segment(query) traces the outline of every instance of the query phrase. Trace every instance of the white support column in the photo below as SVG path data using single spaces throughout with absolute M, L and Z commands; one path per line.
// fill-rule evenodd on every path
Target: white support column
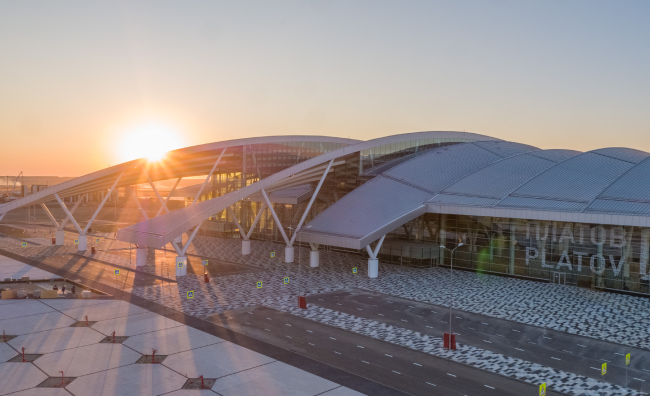
M 140 247 L 138 246 L 136 250 L 136 267 L 142 267 L 146 265 L 147 261 L 147 247 Z
M 187 257 L 185 256 L 177 256 L 176 259 L 175 263 L 176 271 L 176 277 L 188 275 L 187 274 Z
M 375 250 L 371 249 L 370 245 L 366 245 L 366 249 L 369 255 L 368 264 L 368 278 L 378 278 L 378 255 L 382 245 L 385 238 L 384 234 L 377 243 Z
M 54 196 L 57 201 L 68 217 L 68 218 L 73 224 L 77 230 L 80 235 L 84 233 L 83 232 L 81 228 L 74 218 L 71 213 L 58 195 L 59 194 L 55 193 Z
M 310 243 L 310 249 L 311 247 L 310 254 L 310 267 L 314 268 L 319 267 L 319 253 L 320 253 L 318 249 L 320 244 Z
M 61 246 L 64 245 L 64 241 L 65 231 L 61 229 L 62 230 L 56 230 L 55 233 L 55 243 L 57 246 Z
M 285 251 L 285 263 L 292 263 L 294 258 L 293 249 L 291 243 L 286 234 L 281 223 L 280 222 L 278 217 L 264 189 L 262 189 L 261 192 L 266 204 L 267 205 L 272 216 L 286 244 Z
M 242 240 L 242 255 L 249 255 L 251 251 L 251 241 L 249 240 Z
M 88 250 L 87 247 L 87 237 L 84 233 L 83 235 L 79 235 L 78 238 L 79 243 L 78 244 L 78 251 L 80 252 L 84 252 Z
M 60 226 L 54 217 L 44 203 L 39 204 L 48 217 L 54 224 L 57 229 L 61 228 L 60 227 Z
M 60 225 L 59 230 L 63 230 L 64 228 L 70 220 L 72 216 L 83 201 L 84 200 L 78 200 L 73 206 L 73 207 L 70 211 L 70 216 L 66 216 L 66 217 L 64 220 Z
M 134 186 L 129 186 L 130 189 L 132 193 L 131 195 L 134 199 L 136 203 L 137 206 L 143 215 L 145 219 L 145 220 L 149 220 L 149 218 L 147 214 L 141 205 L 137 196 L 137 191 L 132 187 Z
M 228 210 L 233 219 L 233 221 L 238 229 L 242 238 L 242 255 L 249 255 L 251 243 L 249 239 L 255 227 L 259 221 L 264 210 L 267 204 L 263 203 L 252 224 L 248 232 L 249 233 L 245 233 L 233 209 L 229 205 Z
M 86 226 L 83 231 L 83 235 L 85 236 L 87 232 L 103 207 L 107 201 L 107 197 L 105 197 L 100 204 L 88 223 L 87 222 Z M 119 175 L 114 182 L 109 190 L 109 193 L 112 193 L 116 186 L 119 182 L 125 171 L 124 171 L 119 174 Z

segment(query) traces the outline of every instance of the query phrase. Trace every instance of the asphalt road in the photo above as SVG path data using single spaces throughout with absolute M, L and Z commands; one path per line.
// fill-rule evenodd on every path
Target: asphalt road
M 461 364 L 346 331 L 265 307 L 236 310 L 212 316 L 208 319 L 216 324 L 292 351 L 374 381 L 411 395 L 538 395 L 538 387 Z M 558 393 L 548 392 L 552 396 Z
M 625 346 L 580 336 L 477 314 L 454 310 L 452 314 L 452 327 L 459 343 L 469 345 L 565 371 L 601 380 L 600 369 L 603 362 L 608 362 L 608 371 L 603 380 L 625 387 L 625 354 L 630 353 L 632 358 L 627 372 L 628 388 L 646 392 L 650 392 L 650 351 Z M 355 290 L 330 293 L 307 297 L 308 303 L 357 316 L 439 337 L 445 332 L 449 332 L 449 307 L 427 304 L 376 293 Z

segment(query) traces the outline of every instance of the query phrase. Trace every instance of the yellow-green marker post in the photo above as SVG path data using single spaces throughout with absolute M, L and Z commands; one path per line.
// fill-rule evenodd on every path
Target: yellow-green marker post
M 604 377 L 607 372 L 607 363 L 605 362 L 606 363 L 602 363 L 601 370 L 601 375 L 604 381 Z
M 546 396 L 546 383 L 542 383 L 539 387 L 539 396 Z

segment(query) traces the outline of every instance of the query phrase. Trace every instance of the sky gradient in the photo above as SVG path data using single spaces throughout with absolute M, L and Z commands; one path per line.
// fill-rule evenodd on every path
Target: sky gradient
M 77 176 L 119 163 L 134 155 L 126 135 L 146 124 L 179 133 L 173 145 L 184 146 L 236 138 L 281 134 L 318 134 L 362 139 L 423 130 L 463 130 L 548 148 L 587 150 L 613 145 L 650 151 L 650 2 L 646 1 L 330 1 L 31 1 L 9 0 L 0 3 L 0 175 L 10 174 Z

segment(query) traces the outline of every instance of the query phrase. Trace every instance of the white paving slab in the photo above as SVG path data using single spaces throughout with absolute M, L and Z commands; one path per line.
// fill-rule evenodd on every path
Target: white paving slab
M 318 396 L 365 396 L 365 395 L 359 392 L 352 390 L 352 389 L 341 386 L 341 387 L 325 392 Z
M 97 323 L 92 327 L 104 334 L 108 335 L 115 331 L 118 336 L 131 336 L 174 327 L 181 326 L 182 324 L 154 313 L 150 312 L 125 317 L 102 321 Z
M 108 344 L 96 344 L 47 354 L 41 357 L 34 362 L 37 366 L 50 376 L 55 376 L 60 375 L 59 371 L 63 371 L 65 376 L 77 377 L 135 363 L 142 355 L 120 344 Z
M 169 355 L 225 341 L 222 339 L 206 333 L 187 326 L 181 326 L 143 334 L 128 338 L 123 344 L 128 346 L 143 354 L 150 354 L 153 348 L 157 349 L 159 354 Z
M 9 393 L 32 388 L 39 384 L 47 378 L 47 376 L 31 363 L 24 363 L 4 363 L 0 364 L 0 395 L 4 395 Z
M 10 359 L 16 356 L 17 352 L 6 343 L 2 342 L 1 344 L 0 342 L 0 362 L 5 362 Z
M 4 320 L 0 320 L 0 331 L 5 330 L 6 334 L 19 335 L 71 326 L 70 325 L 76 321 L 56 311 L 48 313 Z
M 57 310 L 64 310 L 97 305 L 115 302 L 117 300 L 101 299 L 89 299 L 43 299 L 38 301 L 49 306 Z
M 218 379 L 212 388 L 212 390 L 224 396 L 257 396 L 263 388 L 264 396 L 314 396 L 341 386 L 340 385 L 281 362 L 275 362 L 240 372 Z
M 33 388 L 30 389 L 11 394 L 11 396 L 70 396 L 70 394 L 67 390 L 60 388 Z
M 217 378 L 265 364 L 273 362 L 271 358 L 226 341 L 221 343 L 176 354 L 167 357 L 163 364 L 168 367 L 178 372 L 185 374 L 192 379 L 202 375 L 206 378 Z
M 210 395 L 215 396 L 213 395 L 217 394 L 209 389 L 182 389 L 180 390 L 175 391 L 168 393 L 167 393 L 163 396 L 206 396 Z
M 76 396 L 123 396 L 127 395 L 152 396 L 166 393 L 180 389 L 188 379 L 159 364 L 134 364 L 115 369 L 104 371 L 78 378 L 66 387 Z
M 10 345 L 18 350 L 25 346 L 26 353 L 32 353 L 45 354 L 88 345 L 96 344 L 102 340 L 105 336 L 91 328 L 83 327 L 66 327 L 57 329 L 23 335 L 9 341 Z
M 121 300 L 116 300 L 109 303 L 92 305 L 70 309 L 61 310 L 62 313 L 77 320 L 84 320 L 84 318 L 87 314 L 89 321 L 99 321 L 117 318 L 132 315 L 151 312 L 147 310 Z
M 55 311 L 52 308 L 40 303 L 40 302 L 33 300 L 20 300 L 20 302 L 15 304 L 10 304 L 3 306 L 0 310 L 0 320 L 26 316 L 38 314 Z

